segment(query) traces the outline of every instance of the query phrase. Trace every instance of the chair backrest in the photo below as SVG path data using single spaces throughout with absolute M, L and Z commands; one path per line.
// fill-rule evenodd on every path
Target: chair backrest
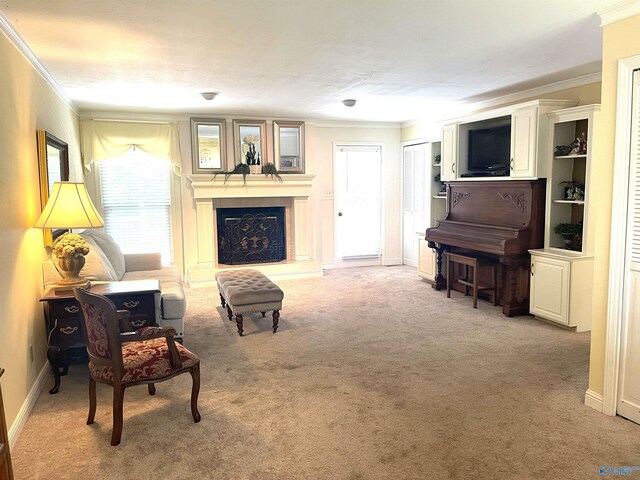
M 99 364 L 116 366 L 122 364 L 122 355 L 119 325 L 116 306 L 111 300 L 104 296 L 91 293 L 81 288 L 74 288 L 74 294 L 82 309 L 86 330 L 87 350 L 92 361 Z

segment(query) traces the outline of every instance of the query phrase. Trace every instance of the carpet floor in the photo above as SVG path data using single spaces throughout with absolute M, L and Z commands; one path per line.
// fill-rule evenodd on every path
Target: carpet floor
M 270 316 L 245 315 L 245 337 L 240 337 L 220 306 L 216 288 L 188 288 L 185 345 L 201 358 L 200 424 L 193 424 L 189 407 L 190 375 L 184 375 L 157 385 L 157 394 L 150 398 L 144 385 L 126 390 L 124 430 L 121 445 L 111 448 L 111 388 L 98 384 L 98 407 L 95 425 L 85 425 L 88 406 L 86 366 L 73 364 L 57 395 L 47 394 L 53 378 L 39 397 L 12 454 L 16 479 L 409 479 L 600 479 L 600 466 L 640 466 L 640 426 L 619 417 L 606 417 L 583 404 L 588 379 L 589 333 L 572 333 L 525 316 L 509 318 L 485 300 L 473 311 L 470 298 L 453 291 L 451 300 L 419 279 L 410 267 L 373 267 L 328 271 L 322 279 L 278 281 L 285 294 L 279 332 L 272 334 Z

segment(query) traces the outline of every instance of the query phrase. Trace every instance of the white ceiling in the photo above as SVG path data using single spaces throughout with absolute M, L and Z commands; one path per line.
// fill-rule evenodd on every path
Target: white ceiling
M 358 120 L 394 122 L 454 116 L 463 105 L 599 72 L 602 46 L 600 22 L 596 12 L 618 0 L 100 0 L 2 0 L 0 11 L 81 111 L 111 111 Z M 205 91 L 220 92 L 215 100 L 208 102 L 198 94 Z M 348 109 L 340 103 L 345 97 L 359 100 L 356 106 Z

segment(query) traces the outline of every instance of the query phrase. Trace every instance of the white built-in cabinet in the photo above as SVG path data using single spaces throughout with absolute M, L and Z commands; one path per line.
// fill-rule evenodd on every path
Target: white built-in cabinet
M 436 226 L 439 221 L 444 218 L 446 207 L 446 196 L 441 188 L 443 184 L 442 173 L 445 168 L 444 158 L 442 156 L 442 145 L 441 141 L 430 141 L 429 174 L 429 216 L 427 228 Z M 418 240 L 419 251 L 418 266 L 418 275 L 422 278 L 430 282 L 435 282 L 436 273 L 436 253 L 430 248 L 429 248 L 425 239 L 426 228 L 416 232 Z
M 561 100 L 537 100 L 487 111 L 443 123 L 442 131 L 442 177 L 444 181 L 462 180 L 469 181 L 524 179 L 544 178 L 547 174 L 548 144 L 548 113 L 556 110 L 574 106 L 576 102 Z M 468 151 L 469 131 L 503 125 L 511 125 L 511 155 L 508 175 L 485 177 L 466 177 L 468 170 Z
M 547 189 L 545 223 L 545 245 L 543 249 L 531 250 L 530 312 L 538 317 L 582 331 L 591 330 L 591 301 L 593 285 L 593 228 L 589 221 L 589 204 L 591 185 L 590 173 L 592 162 L 592 136 L 600 105 L 589 105 L 556 111 L 548 115 L 550 136 L 548 146 L 550 162 L 547 166 Z M 561 236 L 553 231 L 559 223 L 582 224 L 582 232 L 567 245 Z M 582 137 L 586 138 L 586 152 L 556 152 L 556 146 L 566 146 Z M 566 188 L 578 186 L 582 193 L 572 195 Z

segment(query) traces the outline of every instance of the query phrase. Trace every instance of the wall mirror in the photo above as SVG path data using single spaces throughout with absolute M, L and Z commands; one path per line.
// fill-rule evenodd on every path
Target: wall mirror
M 266 121 L 262 120 L 233 120 L 235 156 L 235 164 L 244 163 L 250 165 L 264 165 L 266 162 Z
M 304 158 L 304 122 L 288 121 L 278 121 L 273 121 L 274 149 L 274 156 L 276 167 L 279 172 L 304 173 L 305 169 Z
M 41 203 L 41 209 L 44 209 L 55 181 L 69 181 L 69 164 L 68 147 L 67 143 L 59 139 L 53 135 L 43 130 L 37 130 L 37 149 L 39 168 L 40 189 Z M 52 246 L 53 239 L 51 230 L 44 230 L 44 238 L 45 246 Z
M 226 148 L 225 150 L 226 137 L 225 120 L 221 119 L 195 118 L 191 118 L 192 153 L 193 173 L 203 173 L 223 171 L 226 157 Z

